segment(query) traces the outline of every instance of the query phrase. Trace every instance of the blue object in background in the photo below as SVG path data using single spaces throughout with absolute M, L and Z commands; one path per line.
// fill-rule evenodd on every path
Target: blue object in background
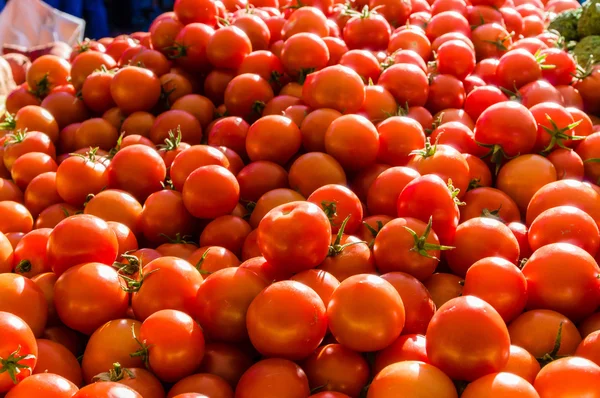
M 103 0 L 43 0 L 49 5 L 61 11 L 77 17 L 85 19 L 86 23 L 86 37 L 97 39 L 109 36 L 110 32 L 109 31 L 107 13 L 106 7 Z

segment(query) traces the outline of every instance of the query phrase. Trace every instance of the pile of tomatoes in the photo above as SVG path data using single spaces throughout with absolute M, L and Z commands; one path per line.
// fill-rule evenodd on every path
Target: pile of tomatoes
M 579 7 L 576 0 L 360 0 L 350 3 L 328 0 L 175 0 L 174 11 L 158 16 L 148 31 L 77 44 L 69 60 L 48 54 L 34 60 L 22 74 L 24 82 L 7 97 L 0 142 L 0 397 L 10 398 L 458 398 L 599 398 L 600 386 L 600 65 L 572 58 L 563 39 L 545 28 L 551 14 Z

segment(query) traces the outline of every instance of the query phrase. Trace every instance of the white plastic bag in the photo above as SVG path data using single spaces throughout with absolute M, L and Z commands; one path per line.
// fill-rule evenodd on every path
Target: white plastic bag
M 40 0 L 10 0 L 0 15 L 0 43 L 22 46 L 28 48 L 60 41 L 72 46 L 83 40 L 85 27 L 85 20 L 62 12 L 48 5 Z

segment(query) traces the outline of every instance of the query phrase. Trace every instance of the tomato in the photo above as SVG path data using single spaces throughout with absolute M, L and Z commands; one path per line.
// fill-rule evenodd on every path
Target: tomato
M 384 225 L 378 232 L 374 242 L 373 251 L 378 270 L 383 273 L 395 271 L 405 272 L 423 281 L 434 273 L 438 263 L 441 249 L 449 249 L 439 245 L 439 240 L 436 234 L 431 229 L 431 225 L 414 218 L 406 217 L 393 220 Z
M 327 64 L 329 60 L 329 51 L 325 43 L 320 37 L 313 33 L 296 33 L 284 42 L 280 58 L 284 69 L 292 78 L 303 77 L 312 72 L 323 69 Z
M 350 234 L 355 232 L 358 228 L 363 217 L 363 209 L 357 196 L 349 189 L 341 185 L 331 184 L 320 187 L 309 196 L 307 200 L 323 208 L 330 221 L 331 225 L 332 233 L 337 233 L 344 225 L 344 232 Z
M 163 160 L 154 149 L 144 145 L 137 144 L 119 150 L 110 163 L 106 170 L 108 178 L 108 187 L 116 189 L 123 189 L 135 196 L 138 200 L 143 201 L 151 194 L 162 189 L 162 183 L 166 176 L 166 168 Z
M 292 272 L 298 272 L 302 270 L 313 268 L 322 262 L 328 253 L 331 233 L 331 227 L 328 219 L 324 212 L 317 206 L 309 202 L 293 202 L 273 208 L 262 220 L 258 228 L 258 243 L 262 253 L 268 261 L 277 267 L 282 267 Z
M 314 389 L 320 386 L 319 390 L 330 391 L 335 391 L 346 394 L 350 396 L 358 396 L 367 383 L 369 375 L 369 369 L 368 364 L 364 358 L 359 354 L 339 344 L 330 344 L 320 347 L 309 357 L 301 364 L 308 378 L 310 387 Z
M 362 106 L 365 100 L 365 88 L 360 75 L 351 69 L 341 65 L 329 66 L 317 72 L 308 75 L 305 82 L 302 87 L 302 100 L 313 109 L 322 108 L 331 108 L 343 113 L 350 113 L 357 112 Z
M 205 372 L 204 376 L 216 379 L 216 375 L 229 383 L 234 388 L 243 374 L 253 363 L 249 355 L 234 345 L 222 343 L 208 343 L 205 347 L 205 354 L 199 372 Z
M 261 118 L 251 125 L 247 133 L 246 142 L 246 151 L 249 157 L 252 161 L 263 160 L 271 161 L 282 165 L 288 162 L 301 146 L 301 134 L 297 125 L 290 119 L 284 116 L 278 115 L 269 115 Z
M 512 157 L 523 153 L 527 153 L 531 151 L 535 145 L 537 134 L 537 124 L 535 119 L 529 110 L 522 105 L 515 102 L 511 102 L 507 101 L 494 104 L 488 107 L 480 116 L 477 120 L 474 132 L 474 137 L 477 142 L 485 146 L 491 147 L 490 154 L 493 162 L 497 164 L 502 160 L 502 156 Z
M 542 369 L 535 380 L 534 385 L 541 397 L 550 397 L 571 394 L 575 396 L 588 396 L 591 398 L 595 398 L 600 395 L 597 389 L 597 384 L 600 379 L 600 367 L 587 359 L 576 357 L 560 358 Z
M 113 363 L 118 362 L 124 367 L 131 368 L 138 368 L 143 367 L 143 360 L 138 356 L 132 357 L 129 355 L 139 349 L 139 345 L 134 338 L 134 335 L 139 337 L 141 322 L 130 319 L 116 319 L 108 322 L 98 329 L 92 334 L 86 347 L 81 365 L 85 382 L 90 383 L 94 376 L 111 368 Z M 110 344 L 113 343 L 118 342 L 118 344 Z
M 38 131 L 47 135 L 54 142 L 57 140 L 59 131 L 59 126 L 52 113 L 43 107 L 35 105 L 27 105 L 17 111 L 12 118 L 5 122 L 6 124 L 6 128 L 15 131 L 19 130 L 26 131 Z M 65 113 L 73 109 L 74 104 L 71 103 Z M 48 100 L 45 98 L 46 105 Z
M 377 158 L 380 162 L 396 166 L 403 166 L 407 164 L 411 156 L 411 152 L 425 147 L 425 134 L 420 124 L 410 117 L 400 116 L 393 116 L 383 121 L 377 125 L 377 130 L 379 134 L 379 150 Z
M 535 358 L 527 350 L 516 345 L 511 345 L 509 359 L 506 365 L 501 371 L 514 374 L 521 377 L 526 380 L 532 385 L 540 369 L 540 365 Z
M 42 273 L 51 271 L 50 267 L 47 260 L 47 244 L 48 238 L 51 232 L 50 228 L 42 228 L 31 231 L 24 236 L 14 249 L 14 272 L 18 273 L 30 278 Z
M 373 82 L 377 82 L 378 79 L 381 72 L 381 67 L 376 57 L 370 52 L 366 50 L 351 50 L 344 53 L 339 60 L 339 64 L 346 66 L 356 71 L 361 77 L 365 83 Z
M 408 106 L 424 106 L 427 101 L 429 90 L 429 84 L 425 72 L 417 66 L 412 64 L 395 64 L 384 70 L 378 80 L 378 84 L 387 89 L 394 97 L 399 104 L 408 104 Z M 405 77 L 399 80 L 399 76 Z
M 381 277 L 391 283 L 401 296 L 404 305 L 406 317 L 405 318 L 405 325 L 402 332 L 404 334 L 424 334 L 431 319 L 435 312 L 436 307 L 429 293 L 423 284 L 416 278 L 408 274 L 400 272 L 391 272 L 383 275 Z
M 327 271 L 311 269 L 298 273 L 291 277 L 291 280 L 299 282 L 311 288 L 319 295 L 326 307 L 330 300 L 331 296 L 340 283 L 340 281 L 333 275 Z
M 32 91 L 36 92 L 39 97 L 43 97 L 47 95 L 51 89 L 60 85 L 67 84 L 71 70 L 71 66 L 68 61 L 57 56 L 48 54 L 40 57 L 35 60 L 28 69 L 26 77 L 28 85 Z
M 501 190 L 489 187 L 480 187 L 468 191 L 463 198 L 466 204 L 461 209 L 461 223 L 470 219 L 483 216 L 486 217 L 494 218 L 507 224 L 521 220 L 519 209 L 513 199 Z
M 100 396 L 116 396 L 124 398 L 142 398 L 142 395 L 129 387 L 120 383 L 107 381 L 105 382 L 100 382 L 87 385 L 74 394 L 71 398 L 94 398 Z
M 264 359 L 251 366 L 242 376 L 236 388 L 236 398 L 252 398 L 256 396 L 260 396 L 266 398 L 276 398 L 284 396 L 291 398 L 306 398 L 310 393 L 309 385 L 307 377 L 303 370 L 293 362 L 285 359 L 277 358 Z
M 596 293 L 599 269 L 592 256 L 580 248 L 567 243 L 554 243 L 542 247 L 534 252 L 523 269 L 523 273 L 527 279 L 528 285 L 528 299 L 527 308 L 532 309 L 540 308 L 555 310 L 574 320 L 578 320 L 592 314 L 600 298 Z M 568 301 L 557 300 L 552 288 L 558 284 L 566 288 L 571 293 Z M 559 268 L 554 268 L 565 261 L 569 261 L 570 267 L 567 275 L 561 274 Z
M 547 210 L 541 213 L 530 226 L 528 236 L 530 247 L 534 251 L 545 245 L 559 242 L 570 243 L 587 251 L 590 255 L 595 256 L 598 249 L 600 236 L 597 232 L 598 228 L 594 220 L 587 214 L 583 211 L 575 207 L 569 206 L 559 206 Z
M 42 334 L 47 322 L 48 312 L 48 306 L 43 292 L 35 283 L 28 278 L 16 274 L 6 273 L 0 275 L 0 294 L 1 298 L 0 311 L 9 312 L 20 317 L 23 321 L 27 323 L 36 337 Z
M 135 232 L 139 232 L 140 228 L 137 224 L 140 222 L 142 211 L 142 205 L 131 195 L 124 191 L 108 189 L 100 192 L 87 200 L 84 210 L 84 214 L 94 215 L 106 221 L 112 221 L 121 223 L 125 225 Z
M 510 373 L 501 372 L 489 374 L 480 378 L 469 384 L 460 397 L 469 398 L 479 397 L 483 394 L 490 396 L 495 396 L 499 397 L 508 396 L 517 396 L 525 398 L 538 398 L 539 396 L 533 386 L 526 380 L 517 375 Z
M 584 211 L 593 218 L 598 225 L 600 222 L 600 203 L 598 193 L 591 187 L 581 182 L 573 180 L 559 180 L 561 181 L 552 182 L 540 188 L 531 199 L 527 208 L 527 224 L 529 225 L 544 211 L 554 207 L 566 205 L 576 207 Z
M 142 343 L 139 353 L 148 363 L 152 372 L 161 380 L 167 382 L 173 382 L 191 374 L 197 369 L 201 362 L 204 354 L 204 336 L 201 328 L 190 316 L 177 310 L 165 309 L 154 313 L 144 320 L 140 328 L 139 339 Z M 191 354 L 186 356 L 172 355 L 177 352 Z
M 43 373 L 28 377 L 22 382 L 10 390 L 6 397 L 11 398 L 24 398 L 41 394 L 45 397 L 52 398 L 71 398 L 78 390 L 77 386 L 70 381 L 58 375 L 50 373 Z
M 244 200 L 256 202 L 263 194 L 274 189 L 281 188 L 286 188 L 288 185 L 288 175 L 284 168 L 277 164 L 269 161 L 256 161 L 250 163 L 246 166 L 236 175 L 240 188 L 240 198 Z
M 199 121 L 191 114 L 185 111 L 173 109 L 165 112 L 158 116 L 150 129 L 149 136 L 153 143 L 158 144 L 162 143 L 171 136 L 168 134 L 174 134 L 181 141 L 192 145 L 200 143 L 203 135 L 202 128 Z
M 395 363 L 405 361 L 418 361 L 428 363 L 426 349 L 425 336 L 420 334 L 406 334 L 402 335 L 390 345 L 376 354 L 373 370 L 374 373 L 377 374 L 386 367 Z
M 115 74 L 110 85 L 110 91 L 113 99 L 119 108 L 128 114 L 138 111 L 148 111 L 156 105 L 159 99 L 161 92 L 161 85 L 159 80 L 152 71 L 134 66 L 131 66 L 120 70 Z
M 292 281 L 277 282 L 266 288 L 256 296 L 248 308 L 246 322 L 250 339 L 254 347 L 264 355 L 298 360 L 306 357 L 312 353 L 321 342 L 327 329 L 325 314 L 325 307 L 319 296 L 310 288 L 298 282 Z M 280 334 L 282 328 L 287 328 L 295 332 Z M 281 303 L 294 303 L 293 308 Z
M 33 220 L 31 214 L 23 204 L 11 201 L 0 202 L 0 211 L 5 216 L 0 222 L 0 232 L 4 233 L 17 232 L 27 233 L 31 231 L 33 227 Z
M 404 326 L 405 312 L 400 296 L 394 287 L 388 282 L 378 276 L 364 274 L 350 277 L 341 283 L 339 287 L 334 291 L 327 309 L 330 330 L 337 341 L 347 347 L 356 351 L 374 351 L 385 348 L 399 336 Z M 375 305 L 379 308 L 379 312 L 365 311 L 365 308 Z M 376 326 L 365 329 L 364 325 Z
M 259 276 L 249 270 L 231 267 L 218 270 L 209 276 L 199 289 L 196 298 L 197 308 L 196 315 L 203 327 L 204 332 L 210 337 L 219 341 L 234 342 L 242 341 L 249 335 L 246 326 L 246 313 L 250 304 L 254 299 L 267 285 Z M 227 309 L 221 306 L 227 302 Z
M 422 362 L 413 360 L 409 360 L 392 364 L 386 367 L 377 374 L 370 385 L 366 398 L 389 398 L 403 394 L 410 394 L 416 396 L 419 394 L 426 394 L 441 398 L 454 398 L 458 397 L 455 387 L 451 379 L 435 366 Z
M 379 139 L 377 130 L 371 122 L 362 116 L 356 115 L 345 115 L 338 118 L 331 123 L 325 135 L 325 146 L 327 153 L 331 155 L 339 161 L 342 166 L 351 170 L 355 170 L 363 168 L 375 163 L 379 149 Z M 355 145 L 361 146 L 359 151 Z
M 458 207 L 452 194 L 442 179 L 438 176 L 433 174 L 415 178 L 405 186 L 398 198 L 397 207 L 399 217 L 413 217 L 427 223 L 431 218 L 433 229 L 439 238 L 441 243 L 445 244 L 452 241 L 458 224 L 459 214 Z M 429 203 L 425 207 L 424 203 Z
M 227 383 L 227 382 L 218 376 L 211 374 L 201 373 L 186 377 L 176 383 L 169 391 L 167 397 L 200 397 L 200 398 L 208 396 L 218 398 L 232 398 L 234 393 L 232 389 Z
M 472 33 L 472 40 L 475 48 L 477 59 L 482 60 L 488 58 L 500 58 L 508 49 L 512 43 L 512 39 L 511 36 L 504 26 L 498 23 L 490 23 L 481 25 L 475 28 Z
M 118 243 L 116 237 L 106 222 L 97 217 L 89 215 L 74 215 L 63 220 L 55 226 L 48 239 L 48 261 L 51 265 L 53 272 L 59 276 L 70 267 L 87 262 L 97 262 L 110 265 L 115 261 L 118 251 Z
M 250 40 L 243 30 L 235 26 L 228 26 L 219 29 L 212 35 L 208 41 L 206 50 L 208 59 L 211 65 L 217 68 L 230 68 L 236 70 L 240 67 L 244 58 L 252 52 L 252 45 Z
M 63 377 L 68 380 L 76 386 L 80 386 L 82 382 L 82 374 L 80 366 L 74 354 L 61 344 L 48 339 L 37 339 L 38 351 L 38 358 L 33 374 L 39 374 L 50 373 Z
M 239 199 L 239 185 L 233 174 L 223 167 L 215 165 L 201 166 L 191 173 L 185 181 L 182 192 L 183 201 L 186 208 L 193 216 L 200 218 L 213 218 L 230 213 L 235 207 Z M 202 185 L 196 183 L 202 180 Z
M 509 100 L 501 90 L 494 86 L 487 85 L 485 86 L 476 88 L 466 96 L 464 107 L 465 110 L 473 120 L 477 120 L 482 113 L 489 107 L 497 103 Z
M 502 317 L 507 323 L 518 316 L 523 310 L 527 302 L 527 281 L 521 271 L 512 263 L 500 257 L 488 257 L 475 262 L 469 269 L 466 274 L 463 291 L 463 295 L 472 295 L 481 298 L 491 305 Z
M 428 357 L 433 365 L 437 366 L 453 379 L 473 381 L 487 374 L 500 371 L 507 363 L 509 355 L 510 340 L 508 331 L 504 322 L 496 310 L 484 301 L 474 296 L 463 296 L 449 301 L 439 308 L 431 320 L 426 333 Z M 472 322 L 477 322 L 479 328 L 475 329 L 464 328 Z M 455 353 L 461 353 L 459 358 Z
M 35 338 L 32 331 L 25 321 L 12 313 L 0 311 L 0 326 L 3 331 L 3 336 L 0 347 L 0 358 L 2 358 L 2 363 L 0 377 L 0 391 L 5 392 L 9 391 L 17 383 L 25 379 L 32 374 L 37 361 L 38 350 Z
M 217 5 L 210 1 L 198 0 L 177 0 L 174 4 L 174 12 L 177 18 L 185 25 L 193 23 L 203 23 L 210 26 L 215 25 L 217 21 L 218 12 Z
M 150 40 L 153 48 L 164 53 L 169 51 L 173 45 L 177 36 L 184 26 L 177 17 L 174 12 L 165 12 L 167 13 L 160 14 L 152 23 L 149 28 Z
M 525 349 L 532 355 L 537 358 L 549 357 L 553 358 L 557 356 L 572 355 L 581 341 L 581 336 L 572 321 L 571 321 L 563 315 L 551 310 L 532 310 L 523 313 L 513 320 L 509 326 L 509 331 L 512 343 Z
M 108 180 L 106 172 L 106 166 L 102 159 L 97 158 L 95 152 L 91 151 L 86 156 L 72 156 L 64 160 L 60 165 L 56 171 L 56 189 L 61 198 L 66 202 L 75 206 L 80 206 L 84 204 L 90 195 L 98 194 L 101 190 L 105 189 L 108 184 Z
M 30 132 L 21 132 L 19 131 L 7 136 L 7 138 L 4 142 L 4 153 L 3 155 L 4 165 L 9 172 L 17 158 L 24 154 L 31 152 L 39 152 L 47 154 L 54 159 L 56 156 L 56 150 L 54 145 L 48 136 L 44 133 L 32 131 Z
M 322 10 L 311 6 L 306 7 L 301 7 L 293 10 L 282 27 L 283 40 L 287 39 L 296 34 L 304 32 L 313 33 L 321 37 L 328 36 L 329 30 L 327 27 L 326 18 Z
M 595 133 L 588 136 L 577 145 L 577 153 L 581 158 L 584 164 L 585 171 L 585 175 L 588 179 L 597 183 L 600 179 L 600 167 L 598 166 L 600 155 L 600 133 Z
M 255 206 L 250 217 L 250 224 L 253 228 L 257 228 L 260 222 L 270 210 L 280 205 L 296 201 L 302 201 L 306 199 L 295 190 L 284 188 L 279 188 L 267 192 L 260 197 Z

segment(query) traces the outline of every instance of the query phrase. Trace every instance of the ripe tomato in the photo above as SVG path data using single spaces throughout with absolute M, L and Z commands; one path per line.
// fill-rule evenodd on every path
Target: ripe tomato
M 34 334 L 28 325 L 19 317 L 9 312 L 0 311 L 0 327 L 3 332 L 3 337 L 0 343 L 0 358 L 2 358 L 2 363 L 0 377 L 0 390 L 3 394 L 13 388 L 15 384 L 23 380 L 32 374 L 37 361 L 38 350 Z
M 252 45 L 250 40 L 243 30 L 235 26 L 227 26 L 215 31 L 208 41 L 206 50 L 208 59 L 211 65 L 217 68 L 228 68 L 236 70 L 240 67 L 245 57 L 252 52 Z
M 28 377 L 8 392 L 6 397 L 11 398 L 24 398 L 41 394 L 45 397 L 54 398 L 71 398 L 78 390 L 77 386 L 67 379 L 55 374 L 49 373 L 42 373 L 34 375 Z
M 47 95 L 51 89 L 60 85 L 67 84 L 71 70 L 71 66 L 68 61 L 57 56 L 48 54 L 38 58 L 32 63 L 27 72 L 27 83 L 31 90 L 37 93 L 39 97 L 43 97 Z
M 115 261 L 118 251 L 118 243 L 115 235 L 106 222 L 97 217 L 89 215 L 74 215 L 63 220 L 55 226 L 48 239 L 48 261 L 51 265 L 53 272 L 59 276 L 70 267 L 83 263 L 92 262 L 97 262 L 109 265 Z
M 48 306 L 43 291 L 30 279 L 20 275 L 9 273 L 0 274 L 0 311 L 9 312 L 21 318 L 29 327 L 36 337 L 41 336 L 46 325 L 48 314 Z
M 506 364 L 509 356 L 510 340 L 509 333 L 503 320 L 494 308 L 479 298 L 472 296 L 463 296 L 449 301 L 439 308 L 431 320 L 426 333 L 428 357 L 433 365 L 437 366 L 453 379 L 473 381 L 487 374 L 500 371 Z M 475 330 L 466 326 L 475 321 L 479 326 Z M 461 353 L 460 357 L 456 356 L 457 351 Z
M 14 272 L 22 275 L 31 278 L 39 274 L 52 271 L 47 260 L 47 244 L 49 236 L 52 230 L 49 228 L 40 228 L 27 233 L 14 248 Z
M 317 293 L 324 303 L 326 308 L 334 291 L 339 286 L 340 282 L 336 277 L 327 271 L 312 269 L 311 270 L 307 270 L 294 275 L 290 279 L 301 283 L 311 288 Z
M 278 164 L 268 161 L 256 161 L 248 164 L 236 175 L 240 188 L 240 199 L 255 202 L 265 193 L 278 188 L 286 188 L 288 185 L 288 175 L 286 170 Z
M 248 335 L 246 324 L 246 314 L 251 303 L 255 298 L 267 285 L 261 278 L 253 272 L 244 268 L 231 267 L 215 271 L 201 284 L 196 297 L 197 309 L 195 314 L 207 336 L 218 341 L 231 342 L 239 342 L 245 340 Z M 203 262 L 202 269 L 206 269 Z
M 341 283 L 339 287 L 334 291 L 327 309 L 330 330 L 337 341 L 349 348 L 359 352 L 374 351 L 385 348 L 399 336 L 404 326 L 405 316 L 405 310 L 400 296 L 394 287 L 390 283 L 375 275 L 362 274 L 350 277 Z M 375 304 L 380 310 L 376 312 L 364 310 Z M 371 325 L 368 329 L 363 325 Z
M 32 131 L 30 132 L 22 132 L 18 131 L 13 134 L 8 135 L 4 142 L 4 150 L 3 157 L 4 165 L 9 172 L 17 158 L 24 154 L 31 152 L 39 152 L 47 154 L 54 159 L 56 156 L 56 150 L 54 145 L 48 136 L 44 133 Z
M 542 369 L 535 380 L 534 385 L 541 397 L 549 397 L 570 394 L 574 396 L 587 396 L 594 398 L 600 396 L 597 388 L 597 384 L 600 379 L 600 367 L 587 359 L 576 357 L 569 357 L 559 359 L 551 363 Z
M 373 124 L 367 119 L 358 115 L 344 115 L 334 120 L 330 125 L 325 135 L 325 146 L 327 153 L 334 157 L 345 169 L 356 170 L 366 167 L 375 163 L 379 149 L 379 138 L 377 130 Z
M 201 327 L 188 315 L 178 310 L 165 309 L 154 313 L 144 320 L 140 328 L 139 339 L 142 343 L 141 348 L 138 352 L 148 363 L 151 370 L 160 380 L 167 382 L 173 382 L 191 374 L 200 366 L 204 352 L 204 337 Z M 173 355 L 177 352 L 181 355 Z M 183 352 L 188 354 L 182 356 Z
M 513 320 L 509 326 L 509 331 L 512 343 L 525 349 L 532 355 L 537 358 L 549 357 L 554 358 L 558 356 L 572 355 L 581 341 L 581 336 L 572 321 L 556 311 L 545 310 L 532 310 L 523 313 Z
M 535 251 L 545 245 L 559 242 L 570 243 L 587 251 L 590 255 L 595 256 L 598 250 L 599 242 L 600 237 L 598 233 L 598 228 L 594 220 L 587 214 L 583 211 L 575 207 L 569 206 L 559 206 L 547 210 L 541 213 L 534 221 L 531 225 L 528 234 L 529 244 L 532 250 Z
M 329 344 L 320 347 L 304 361 L 301 365 L 308 378 L 311 389 L 318 389 L 326 391 L 334 391 L 346 394 L 350 396 L 358 396 L 368 382 L 369 374 L 370 373 L 368 364 L 364 358 L 359 354 L 339 344 Z
M 488 257 L 475 262 L 468 270 L 465 277 L 463 292 L 464 295 L 470 295 L 478 297 L 490 304 L 500 315 L 504 320 L 507 323 L 517 317 L 523 310 L 527 302 L 527 292 L 528 285 L 525 277 L 518 267 L 506 259 L 499 257 Z
M 354 233 L 358 228 L 363 218 L 363 209 L 360 201 L 356 195 L 349 189 L 341 185 L 333 184 L 320 187 L 309 196 L 307 200 L 319 206 L 324 210 L 330 221 L 333 234 L 338 232 L 343 224 L 344 226 L 344 232 L 348 234 Z
M 352 113 L 360 110 L 365 100 L 365 88 L 361 77 L 354 71 L 347 67 L 339 65 L 329 66 L 317 72 L 308 75 L 305 82 L 302 87 L 302 100 L 313 109 L 322 108 L 331 108 L 343 113 Z
M 258 395 L 265 398 L 276 398 L 284 396 L 291 398 L 306 398 L 310 392 L 307 376 L 301 368 L 293 362 L 285 359 L 277 358 L 264 359 L 251 366 L 242 376 L 236 388 L 236 398 L 253 398 Z
M 19 203 L 11 201 L 0 202 L 0 212 L 5 216 L 0 222 L 0 232 L 5 233 L 17 232 L 26 233 L 31 231 L 33 227 L 33 219 L 26 207 Z
M 298 126 L 290 119 L 281 115 L 269 115 L 259 119 L 251 125 L 247 132 L 245 148 L 249 158 L 253 161 L 262 160 L 271 161 L 283 165 L 288 162 L 301 146 L 301 134 Z
M 199 0 L 177 0 L 174 4 L 174 12 L 177 18 L 185 25 L 193 23 L 203 23 L 209 26 L 215 25 L 217 21 L 218 13 L 217 5 L 211 1 Z
M 414 218 L 406 217 L 404 218 L 397 218 L 385 224 L 378 232 L 374 242 L 373 251 L 378 270 L 382 273 L 400 271 L 411 275 L 420 280 L 424 280 L 433 274 L 438 264 L 441 250 L 450 249 L 439 244 L 439 240 L 435 232 L 431 230 L 431 225 Z
M 201 166 L 191 173 L 185 181 L 182 192 L 183 201 L 186 208 L 193 216 L 200 218 L 213 218 L 230 213 L 234 209 L 238 202 L 239 198 L 239 185 L 233 174 L 223 167 L 215 165 Z
M 554 243 L 542 247 L 534 252 L 527 262 L 523 269 L 528 285 L 528 295 L 527 308 L 532 309 L 541 308 L 555 310 L 576 321 L 592 314 L 600 301 L 597 287 L 600 269 L 590 254 L 578 247 L 567 243 Z M 570 292 L 568 300 L 555 298 L 553 286 L 562 286 Z M 562 273 L 559 264 L 563 264 L 566 260 L 570 265 L 568 272 Z
M 522 347 L 515 345 L 511 345 L 509 359 L 506 365 L 501 371 L 514 374 L 521 377 L 526 380 L 532 385 L 540 369 L 540 365 L 535 357 Z
M 513 199 L 501 190 L 489 187 L 478 187 L 467 192 L 463 199 L 466 204 L 461 209 L 461 223 L 470 219 L 478 217 L 488 217 L 493 218 L 508 224 L 513 222 L 517 222 L 521 220 L 519 209 Z
M 427 223 L 431 218 L 433 228 L 441 243 L 446 244 L 453 241 L 459 219 L 459 211 L 453 195 L 440 177 L 432 174 L 416 178 L 407 184 L 398 198 L 397 207 L 399 217 L 412 217 Z
M 74 394 L 71 398 L 94 398 L 100 396 L 118 396 L 124 398 L 142 398 L 142 395 L 125 385 L 117 382 L 105 381 L 107 382 L 100 382 L 87 385 Z
M 115 74 L 110 86 L 111 95 L 118 107 L 124 112 L 128 114 L 138 111 L 150 111 L 157 103 L 161 93 L 161 85 L 157 76 L 150 70 L 134 66 L 131 66 L 120 70 Z
M 203 398 L 208 396 L 218 398 L 232 398 L 234 393 L 232 389 L 225 380 L 218 376 L 212 374 L 198 373 L 184 378 L 177 382 L 169 391 L 167 397 L 188 397 L 192 398 L 197 397 Z
M 377 374 L 386 367 L 395 363 L 405 361 L 418 361 L 428 363 L 428 357 L 427 359 L 425 336 L 418 334 L 406 334 L 401 336 L 390 345 L 376 354 L 373 370 L 374 373 Z
M 450 378 L 435 366 L 422 362 L 414 360 L 408 360 L 389 365 L 379 372 L 372 381 L 367 394 L 367 398 L 389 398 L 403 394 L 411 394 L 417 396 L 417 394 L 424 394 L 441 398 L 458 398 L 455 386 Z
M 408 274 L 400 272 L 391 272 L 383 275 L 381 277 L 391 283 L 401 296 L 404 305 L 406 317 L 405 318 L 405 325 L 403 329 L 403 334 L 424 334 L 431 319 L 435 312 L 436 307 L 429 293 L 423 284 L 416 278 Z
M 229 383 L 234 388 L 243 374 L 253 363 L 250 355 L 234 345 L 221 343 L 208 343 L 205 347 L 205 355 L 199 371 L 204 373 L 205 377 L 211 375 L 214 379 L 216 375 Z
M 465 398 L 472 398 L 479 397 L 483 394 L 500 397 L 507 396 L 517 396 L 525 398 L 538 398 L 539 396 L 533 386 L 526 380 L 517 375 L 511 373 L 502 372 L 489 374 L 476 380 L 468 385 L 461 396 Z
M 256 296 L 248 308 L 246 320 L 249 337 L 254 347 L 263 355 L 297 360 L 305 358 L 313 352 L 319 345 L 324 337 L 327 330 L 325 307 L 322 301 L 315 291 L 299 282 L 291 281 L 277 282 L 266 288 Z M 294 303 L 293 307 L 283 303 Z M 289 330 L 281 335 L 281 330 Z
M 82 373 L 80 365 L 75 356 L 71 351 L 61 344 L 51 340 L 43 339 L 37 339 L 38 351 L 38 359 L 33 373 L 38 374 L 51 373 L 63 377 L 68 380 L 76 386 L 82 385 Z
M 324 212 L 314 203 L 297 201 L 285 204 L 276 207 L 267 213 L 258 226 L 258 244 L 262 253 L 269 263 L 278 268 L 286 269 L 290 272 L 297 272 L 315 267 L 323 261 L 328 254 L 331 232 L 330 222 Z

